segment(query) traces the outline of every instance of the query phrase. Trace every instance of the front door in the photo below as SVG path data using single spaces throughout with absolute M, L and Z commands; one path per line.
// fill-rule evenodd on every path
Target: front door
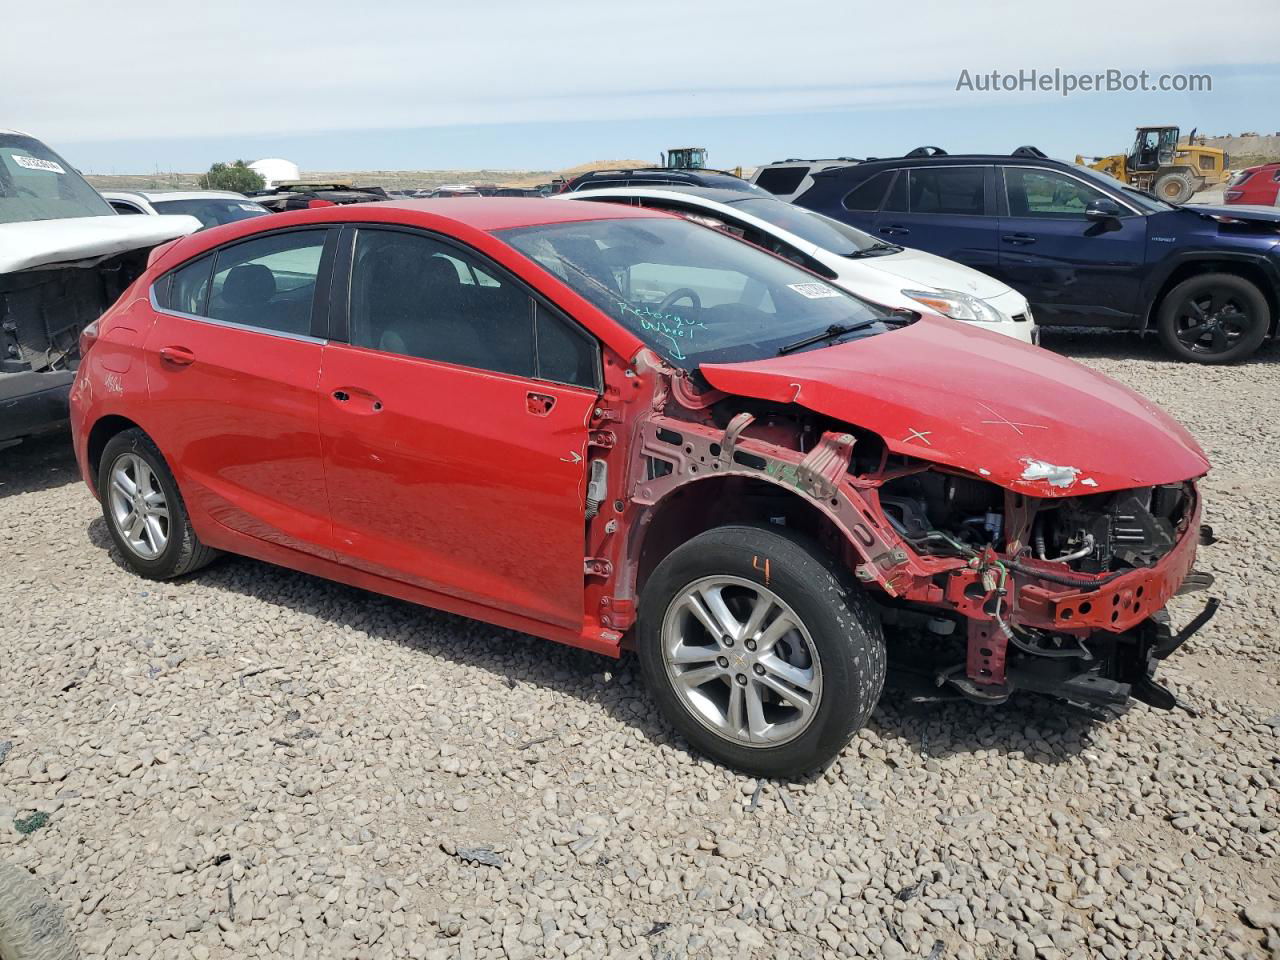
M 1085 217 L 1085 208 L 1090 201 L 1115 199 L 1074 176 L 1048 169 L 1010 166 L 1002 169 L 1007 205 L 999 220 L 1000 260 L 996 275 L 1028 298 L 1039 323 L 1066 325 L 1141 326 L 1140 291 L 1145 262 L 1146 218 L 1120 205 L 1125 214 L 1117 220 L 1098 222 Z
M 269 234 L 216 250 L 173 272 L 156 286 L 157 317 L 145 343 L 149 397 L 145 427 L 176 470 L 198 526 L 203 516 L 239 533 L 322 556 L 330 556 L 330 529 L 317 418 L 323 319 L 312 317 L 317 281 L 338 232 L 316 228 Z
M 477 254 L 425 233 L 381 228 L 350 228 L 344 238 L 351 260 L 349 291 L 335 290 L 334 312 L 346 314 L 349 343 L 327 344 L 322 362 L 320 422 L 334 535 L 340 560 L 369 571 L 564 627 L 580 628 L 582 622 L 588 422 L 598 398 L 599 348 L 585 333 L 535 299 L 521 284 Z

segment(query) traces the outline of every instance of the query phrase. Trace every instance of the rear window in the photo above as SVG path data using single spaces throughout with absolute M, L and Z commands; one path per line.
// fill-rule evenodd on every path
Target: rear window
M 0 223 L 9 223 L 94 216 L 116 216 L 115 211 L 69 164 L 40 141 L 21 135 L 0 133 Z
M 772 167 L 762 170 L 755 179 L 756 185 L 773 194 L 790 194 L 795 192 L 804 180 L 809 168 L 805 166 L 794 166 L 792 167 Z
M 204 228 L 222 225 L 250 218 L 270 214 L 269 210 L 260 204 L 246 199 L 222 198 L 169 199 L 152 199 L 151 204 L 159 214 L 186 214 L 196 217 Z

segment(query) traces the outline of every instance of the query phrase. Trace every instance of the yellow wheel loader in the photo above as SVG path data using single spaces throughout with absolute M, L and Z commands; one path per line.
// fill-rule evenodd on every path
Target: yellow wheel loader
M 1077 154 L 1076 162 L 1108 174 L 1126 184 L 1151 193 L 1170 203 L 1181 204 L 1206 187 L 1226 183 L 1228 156 L 1223 150 L 1202 145 L 1203 138 L 1198 143 L 1194 127 L 1185 141 L 1180 140 L 1179 127 L 1170 125 L 1138 126 L 1133 147 L 1129 153 L 1100 157 L 1087 158 Z

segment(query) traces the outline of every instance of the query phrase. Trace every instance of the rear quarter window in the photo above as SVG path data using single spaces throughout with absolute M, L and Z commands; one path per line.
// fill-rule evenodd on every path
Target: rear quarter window
M 886 192 L 894 175 L 894 171 L 885 171 L 875 175 L 859 184 L 845 196 L 843 204 L 846 209 L 852 211 L 874 212 L 879 209 Z
M 793 167 L 774 167 L 763 170 L 757 177 L 755 181 L 756 185 L 773 194 L 790 194 L 795 192 L 804 180 L 808 172 L 808 166 L 797 166 Z

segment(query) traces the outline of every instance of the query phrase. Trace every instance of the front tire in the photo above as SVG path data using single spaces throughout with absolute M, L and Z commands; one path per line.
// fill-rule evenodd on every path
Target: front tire
M 1266 298 L 1254 284 L 1234 274 L 1207 273 L 1187 278 L 1168 292 L 1161 305 L 1157 322 L 1160 338 L 1168 350 L 1180 359 L 1207 364 L 1223 364 L 1241 360 L 1253 353 L 1264 340 L 1270 325 L 1270 311 Z
M 790 777 L 824 766 L 836 757 L 871 714 L 885 682 L 886 652 L 880 621 L 870 600 L 843 570 L 807 540 L 774 528 L 730 525 L 709 530 L 672 551 L 649 576 L 641 601 L 637 640 L 640 663 L 647 684 L 665 718 L 698 750 L 731 767 L 766 777 Z
M 127 563 L 138 574 L 149 579 L 163 580 L 189 573 L 206 565 L 217 556 L 217 550 L 202 545 L 191 526 L 188 514 L 174 478 L 158 448 L 142 430 L 134 428 L 120 433 L 110 439 L 104 449 L 99 467 L 98 490 L 107 527 L 113 541 Z
M 1196 180 L 1188 174 L 1177 172 L 1171 172 L 1157 178 L 1153 186 L 1153 191 L 1155 195 L 1169 203 L 1180 205 L 1188 201 L 1196 191 Z

